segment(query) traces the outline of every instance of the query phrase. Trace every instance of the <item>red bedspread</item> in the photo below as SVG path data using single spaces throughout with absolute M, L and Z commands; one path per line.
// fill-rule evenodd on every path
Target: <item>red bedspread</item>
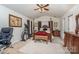
M 37 35 L 48 36 L 49 33 L 41 31 L 37 32 L 34 34 Z

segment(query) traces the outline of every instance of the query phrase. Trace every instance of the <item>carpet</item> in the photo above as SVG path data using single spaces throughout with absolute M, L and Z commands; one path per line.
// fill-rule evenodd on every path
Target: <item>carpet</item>
M 47 44 L 44 42 L 34 42 L 34 41 L 30 39 L 31 40 L 28 40 L 25 46 L 18 50 L 22 53 L 27 54 L 62 54 L 69 53 L 69 51 L 63 47 L 60 43 L 60 41 L 59 43 L 55 41 L 59 41 L 60 40 L 55 39 L 57 40 L 53 39 L 55 40 L 51 43 L 50 42 Z

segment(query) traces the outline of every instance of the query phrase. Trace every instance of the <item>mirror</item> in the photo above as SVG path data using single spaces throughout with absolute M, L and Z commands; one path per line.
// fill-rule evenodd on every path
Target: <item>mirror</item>
M 79 13 L 76 17 L 76 31 L 75 29 L 76 34 L 79 34 Z

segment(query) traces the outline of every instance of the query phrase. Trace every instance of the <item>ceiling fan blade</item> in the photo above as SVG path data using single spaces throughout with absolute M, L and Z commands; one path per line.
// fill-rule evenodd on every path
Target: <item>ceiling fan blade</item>
M 36 10 L 41 9 L 39 8 L 35 9 L 33 10 Z
M 45 8 L 43 9 L 49 11 L 49 9 Z
M 44 5 L 42 4 L 37 4 L 37 6 L 41 8 L 49 6 L 49 4 Z
M 45 5 L 45 6 L 42 7 L 46 7 L 50 5 L 48 4 Z
M 37 6 L 41 8 L 41 7 L 38 3 Z

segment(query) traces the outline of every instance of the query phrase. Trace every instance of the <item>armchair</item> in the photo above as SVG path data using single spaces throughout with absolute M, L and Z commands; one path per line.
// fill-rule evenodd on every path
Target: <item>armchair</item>
M 5 45 L 7 48 L 11 43 L 11 39 L 13 35 L 12 36 L 13 30 L 13 28 L 7 27 L 3 28 L 2 27 L 0 34 L 0 45 Z

